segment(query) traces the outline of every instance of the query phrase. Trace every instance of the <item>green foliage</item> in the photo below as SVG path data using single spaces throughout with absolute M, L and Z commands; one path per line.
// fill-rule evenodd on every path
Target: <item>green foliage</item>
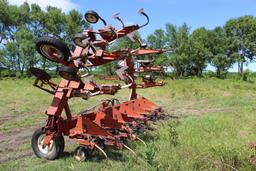
M 179 124 L 179 122 L 177 121 L 175 122 L 171 122 L 168 124 L 169 128 L 169 134 L 170 146 L 172 146 L 177 147 L 175 146 L 179 145 L 179 136 L 177 131 L 176 128 Z
M 25 3 L 18 7 L 17 6 L 8 4 L 8 1 L 4 0 L 0 0 L 0 65 L 7 68 L 10 71 L 20 71 L 21 76 L 31 67 L 38 66 L 42 66 L 42 68 L 50 68 L 56 66 L 54 63 L 47 61 L 39 55 L 35 50 L 35 43 L 37 38 L 45 35 L 57 37 L 62 39 L 67 42 L 71 49 L 74 47 L 72 41 L 73 37 L 75 33 L 80 32 L 84 28 L 89 27 L 88 23 L 82 22 L 82 15 L 78 11 L 74 10 L 71 11 L 67 14 L 63 13 L 59 8 L 48 6 L 46 11 L 44 11 L 36 4 L 29 5 L 26 1 Z
M 187 73 L 189 70 L 190 65 L 189 64 L 191 60 L 189 60 L 189 52 L 190 48 L 189 39 L 189 26 L 188 28 L 187 24 L 184 24 L 178 28 L 175 27 L 175 26 L 168 24 L 166 27 L 168 39 L 169 43 L 168 42 L 169 47 L 172 52 L 171 53 L 169 57 L 168 55 L 169 62 L 171 66 L 174 70 L 177 76 L 182 76 L 187 75 Z
M 228 42 L 229 46 L 228 47 L 230 55 L 234 55 L 233 56 L 235 60 L 238 64 L 238 68 L 241 75 L 243 72 L 243 66 L 245 62 L 251 61 L 254 59 L 256 52 L 256 41 L 255 43 L 256 37 L 256 31 L 255 33 L 256 27 L 256 18 L 252 16 L 244 16 L 235 19 L 231 19 L 227 21 L 224 27 L 225 30 L 228 38 Z
M 243 76 L 244 65 L 253 61 L 256 55 L 256 18 L 252 16 L 244 16 L 228 20 L 223 27 L 217 27 L 209 31 L 203 27 L 196 29 L 191 32 L 189 26 L 185 23 L 178 27 L 171 24 L 166 24 L 166 29 L 157 29 L 144 40 L 148 47 L 158 49 L 163 48 L 168 49 L 166 53 L 158 55 L 149 55 L 137 58 L 140 59 L 153 59 L 154 65 L 158 65 L 167 66 L 173 70 L 175 77 L 179 77 L 196 76 L 201 77 L 208 64 L 216 68 L 216 76 L 219 78 L 225 78 L 228 70 L 233 64 L 238 64 L 239 73 Z M 29 4 L 25 2 L 20 6 L 10 5 L 7 0 L 0 0 L 0 66 L 5 67 L 11 72 L 18 71 L 21 75 L 31 67 L 36 66 L 40 66 L 44 69 L 58 67 L 55 63 L 50 62 L 39 56 L 35 50 L 34 45 L 37 38 L 45 35 L 59 38 L 65 41 L 72 51 L 74 47 L 72 39 L 75 34 L 82 31 L 85 28 L 89 28 L 89 24 L 83 20 L 83 15 L 76 10 L 72 10 L 66 13 L 55 7 L 48 6 L 45 12 L 36 4 Z M 133 42 L 126 37 L 117 40 L 106 49 L 110 51 L 126 48 L 137 49 L 139 44 Z M 104 74 L 113 75 L 117 67 L 117 62 L 113 62 L 99 67 Z M 136 36 L 141 40 L 140 35 Z
M 76 33 L 82 32 L 83 29 L 88 28 L 89 28 L 89 24 L 83 20 L 83 18 L 82 14 L 75 10 L 71 10 L 66 16 L 65 29 L 65 33 L 66 35 L 64 37 L 65 41 L 66 41 L 70 48 L 73 48 L 73 46 L 71 42 L 73 42 L 73 38 Z
M 249 70 L 245 70 L 242 74 L 241 76 L 241 80 L 246 81 L 247 81 L 251 82 L 253 77 L 253 72 Z
M 16 25 L 19 24 L 20 24 L 20 19 L 19 10 L 17 6 L 9 5 L 7 0 L 0 0 L 0 44 L 2 44 L 2 42 L 7 40 L 11 38 L 12 38 L 13 31 Z
M 152 144 L 149 144 L 146 152 L 145 153 L 145 159 L 148 163 L 149 164 L 152 166 L 156 165 L 155 164 L 155 161 L 154 161 L 156 153 L 157 153 L 158 149 L 157 150 L 157 145 L 154 143 L 150 143 Z
M 161 49 L 166 48 L 167 46 L 167 38 L 165 34 L 165 31 L 161 29 L 156 29 L 158 30 L 155 30 L 154 34 L 149 35 L 147 38 L 147 44 L 150 48 Z M 144 58 L 153 59 L 153 63 L 156 65 L 162 65 L 166 64 L 167 58 L 165 54 L 160 54 L 155 55 L 151 55 L 146 57 L 141 57 Z
M 238 63 L 240 73 L 243 73 L 243 66 L 245 62 L 250 62 L 254 59 L 256 46 L 255 39 L 256 41 L 256 21 L 255 17 L 249 16 L 228 20 L 224 27 L 217 27 L 212 30 L 207 30 L 204 28 L 199 28 L 190 33 L 189 27 L 185 24 L 179 27 L 177 27 L 171 24 L 167 24 L 165 31 L 160 29 L 156 30 L 153 34 L 148 36 L 147 40 L 151 47 L 156 48 L 162 47 L 163 48 L 167 48 L 170 52 L 158 57 L 160 62 L 156 64 L 163 64 L 167 66 L 171 66 L 176 74 L 176 76 L 188 76 L 192 75 L 201 76 L 206 66 L 210 64 L 216 68 L 216 76 L 219 78 L 225 78 L 228 70 L 234 63 Z
M 194 30 L 190 37 L 190 59 L 192 62 L 191 66 L 197 76 L 202 76 L 202 73 L 205 68 L 206 68 L 208 59 L 212 55 L 210 51 L 209 50 L 209 43 L 208 31 L 204 28 L 201 28 Z
M 218 78 L 223 78 L 225 77 L 228 70 L 232 65 L 235 61 L 233 56 L 232 55 L 228 53 L 228 39 L 225 30 L 221 27 L 216 27 L 216 28 L 210 31 L 209 32 L 209 49 L 212 54 L 212 56 L 209 60 L 210 64 L 216 68 L 216 74 Z

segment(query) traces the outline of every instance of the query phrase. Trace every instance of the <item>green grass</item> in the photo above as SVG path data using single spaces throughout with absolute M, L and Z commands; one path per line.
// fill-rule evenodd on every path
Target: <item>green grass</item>
M 75 161 L 70 153 L 75 149 L 76 144 L 73 142 L 66 146 L 66 155 L 55 161 L 49 161 L 29 155 L 1 163 L 0 170 L 114 170 L 214 170 L 256 170 L 256 166 L 253 166 L 250 161 L 250 156 L 256 155 L 255 151 L 249 148 L 249 144 L 256 141 L 256 120 L 255 116 L 256 110 L 256 84 L 232 79 L 221 80 L 213 78 L 207 79 L 185 79 L 172 81 L 167 78 L 167 86 L 140 90 L 139 89 L 138 94 L 152 100 L 157 104 L 164 107 L 167 114 L 174 116 L 179 118 L 157 122 L 157 125 L 153 125 L 155 131 L 148 131 L 139 136 L 147 142 L 147 148 L 137 142 L 129 142 L 129 146 L 136 151 L 137 156 L 133 156 L 129 151 L 122 151 L 106 150 L 111 159 L 107 161 L 100 155 L 94 154 L 90 160 L 82 163 Z M 0 81 L 0 118 L 5 120 L 0 122 L 0 132 L 11 136 L 19 130 L 29 128 L 40 127 L 43 123 L 45 117 L 43 114 L 50 103 L 52 97 L 46 93 L 32 87 L 33 80 L 27 79 L 25 80 L 6 80 Z M 99 96 L 92 98 L 88 101 L 77 99 L 71 99 L 71 110 L 77 112 L 87 107 L 92 106 L 101 99 L 112 97 L 113 96 Z M 30 143 L 30 137 L 27 137 L 22 145 L 14 148 L 22 151 L 31 152 Z M 125 100 L 128 98 L 128 90 L 122 90 L 117 95 L 118 99 Z M 15 156 L 15 152 L 8 153 L 11 158 Z M 28 129 L 32 135 L 33 131 Z M 1 152 L 0 155 L 6 155 Z

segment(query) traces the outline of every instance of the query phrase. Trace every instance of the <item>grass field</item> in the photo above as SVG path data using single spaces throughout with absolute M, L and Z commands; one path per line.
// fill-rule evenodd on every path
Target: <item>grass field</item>
M 128 145 L 137 152 L 137 156 L 135 156 L 128 151 L 115 151 L 110 149 L 106 150 L 111 160 L 105 160 L 102 155 L 93 154 L 89 161 L 81 163 L 76 161 L 71 154 L 76 146 L 75 142 L 66 139 L 66 144 L 65 153 L 60 159 L 53 161 L 49 161 L 35 157 L 32 151 L 30 143 L 31 136 L 36 128 L 42 126 L 45 118 L 44 113 L 51 101 L 51 96 L 37 89 L 32 86 L 33 79 L 13 80 L 0 80 L 0 170 L 104 170 L 183 170 L 256 170 L 256 165 L 252 165 L 255 161 L 251 156 L 256 155 L 256 151 L 248 147 L 251 143 L 256 142 L 256 84 L 252 82 L 245 82 L 233 79 L 220 80 L 212 78 L 210 79 L 184 79 L 172 81 L 167 78 L 168 85 L 162 87 L 147 89 L 138 91 L 139 95 L 150 99 L 163 107 L 168 115 L 173 116 L 168 120 L 160 121 L 154 126 L 156 130 L 145 132 L 139 136 L 147 142 L 147 147 L 137 142 L 132 142 Z M 100 99 L 110 97 L 108 96 L 99 96 L 86 101 L 78 99 L 71 100 L 72 112 L 77 112 L 96 103 Z M 117 94 L 118 99 L 125 100 L 128 96 L 128 90 L 123 90 Z

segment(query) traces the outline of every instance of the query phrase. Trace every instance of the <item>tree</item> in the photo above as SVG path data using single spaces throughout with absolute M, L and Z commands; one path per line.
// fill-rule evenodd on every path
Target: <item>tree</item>
M 82 32 L 83 29 L 87 29 L 90 26 L 88 22 L 85 22 L 85 20 L 83 20 L 83 16 L 78 11 L 74 10 L 71 10 L 66 16 L 65 31 L 64 39 L 66 42 L 70 42 L 68 44 L 70 48 L 73 48 L 74 46 L 73 41 L 73 37 L 74 37 L 76 33 Z
M 64 13 L 60 10 L 62 9 L 55 8 L 57 7 L 48 6 L 46 15 L 47 19 L 45 25 L 45 35 L 48 35 L 53 36 L 57 38 L 61 39 L 63 38 L 65 34 L 63 32 L 65 29 L 66 18 Z
M 45 12 L 41 9 L 39 5 L 35 4 L 31 4 L 30 19 L 28 22 L 29 26 L 29 28 L 33 33 L 36 37 L 40 37 L 44 35 L 46 31 L 46 26 L 47 16 L 46 12 Z
M 5 0 L 0 0 L 0 45 L 1 59 L 0 61 L 2 66 L 9 68 L 9 70 L 18 71 L 23 75 L 23 72 L 36 65 L 42 66 L 44 69 L 56 66 L 56 64 L 46 60 L 39 55 L 35 50 L 35 43 L 37 38 L 43 36 L 53 36 L 61 39 L 67 42 L 71 49 L 74 47 L 72 40 L 76 32 L 81 32 L 82 28 L 89 27 L 88 23 L 83 22 L 81 14 L 75 10 L 70 11 L 68 14 L 63 13 L 59 8 L 49 6 L 45 12 L 36 4 L 31 4 L 31 6 L 26 2 L 18 7 L 15 5 L 11 5 Z
M 190 47 L 189 34 L 189 30 L 190 30 L 186 23 L 183 24 L 183 25 L 178 28 L 176 26 L 169 24 L 166 27 L 166 31 L 168 48 L 172 51 L 170 55 L 168 57 L 168 62 L 167 62 L 174 70 L 177 76 L 181 76 L 190 75 L 190 71 L 191 61 L 189 57 L 190 57 Z
M 14 33 L 17 25 L 19 25 L 21 21 L 20 18 L 21 18 L 20 11 L 18 7 L 13 5 L 9 5 L 7 0 L 0 0 L 0 44 L 6 43 L 9 39 L 13 39 Z
M 31 32 L 25 28 L 20 27 L 15 33 L 14 37 L 14 41 L 8 41 L 5 46 L 5 48 L 1 50 L 3 58 L 2 63 L 10 70 L 15 71 L 19 71 L 21 75 L 22 77 L 24 73 L 24 70 L 28 70 L 29 68 L 34 66 L 37 62 L 37 60 L 35 54 L 35 46 L 34 48 L 35 41 L 35 37 L 32 32 Z
M 19 71 L 21 69 L 20 64 L 18 60 L 19 58 L 18 59 L 19 54 L 19 50 L 14 42 L 13 42 L 10 41 L 5 44 L 5 48 L 3 49 L 1 49 L 1 57 L 2 57 L 1 61 L 2 65 L 8 69 L 10 71 Z
M 216 27 L 216 28 L 210 31 L 209 32 L 209 36 L 210 50 L 212 54 L 212 56 L 209 60 L 210 64 L 216 68 L 216 74 L 219 79 L 224 73 L 224 77 L 225 76 L 228 70 L 232 65 L 234 63 L 234 59 L 228 52 L 228 40 L 225 31 L 222 27 Z
M 1 40 L 1 44 L 5 46 L 4 47 L 1 51 L 2 51 L 2 55 L 4 66 L 13 71 L 19 71 L 23 76 L 24 66 L 25 66 L 22 62 L 21 56 L 21 52 L 19 48 L 19 45 L 16 40 L 16 35 L 18 28 L 22 26 L 26 27 L 27 23 L 29 20 L 29 13 L 30 9 L 28 3 L 25 3 L 18 8 L 17 6 L 10 5 L 5 1 L 1 1 L 0 6 L 0 8 L 5 8 L 5 11 L 2 13 L 7 16 L 0 15 L 1 21 L 1 35 L 3 35 L 3 37 Z
M 37 65 L 38 60 L 36 57 L 35 52 L 36 54 L 35 45 L 36 38 L 34 35 L 31 31 L 23 27 L 20 27 L 15 34 L 16 46 L 18 47 L 19 51 L 19 63 L 21 63 L 21 67 L 20 70 L 21 76 L 23 76 L 24 68 L 27 72 L 29 69 L 29 68 L 34 67 L 36 63 Z
M 209 42 L 208 31 L 203 27 L 201 28 L 199 28 L 193 31 L 192 35 L 191 35 L 189 40 L 190 42 L 190 53 L 191 67 L 191 71 L 195 73 L 195 75 L 200 76 L 202 76 L 202 73 L 205 68 L 206 68 L 208 59 L 212 55 L 210 51 L 209 50 Z
M 238 71 L 241 75 L 243 72 L 243 67 L 246 62 L 254 61 L 253 60 L 256 54 L 256 41 L 255 43 L 256 37 L 256 31 L 255 33 L 256 27 L 256 18 L 252 16 L 244 16 L 238 18 L 227 21 L 224 27 L 228 38 L 229 45 L 228 50 L 229 48 L 229 54 L 233 56 L 238 64 Z
M 154 34 L 149 35 L 147 38 L 147 43 L 150 48 L 158 49 L 162 49 L 167 48 L 168 44 L 167 43 L 167 39 L 165 31 L 162 29 L 158 29 L 154 31 Z M 148 56 L 148 58 L 152 58 L 154 62 L 155 65 L 166 65 L 167 59 L 167 58 L 166 54 L 155 54 L 157 55 L 152 55 Z

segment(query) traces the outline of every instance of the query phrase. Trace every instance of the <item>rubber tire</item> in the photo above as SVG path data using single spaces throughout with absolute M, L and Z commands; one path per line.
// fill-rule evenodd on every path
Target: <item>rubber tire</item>
M 42 52 L 40 47 L 44 45 L 49 45 L 53 46 L 61 52 L 62 52 L 63 56 L 63 61 L 68 61 L 68 60 L 71 55 L 70 51 L 67 45 L 62 41 L 58 39 L 52 37 L 44 36 L 45 37 L 41 37 L 37 40 L 36 44 L 36 48 L 37 52 L 45 58 L 53 62 L 58 62 L 56 61 L 51 59 L 44 55 L 44 53 Z
M 41 79 L 39 80 L 49 81 L 51 78 L 51 76 L 45 71 L 38 68 L 35 68 L 33 67 L 29 69 L 29 72 L 37 78 Z
M 65 148 L 65 141 L 63 136 L 62 135 L 58 137 L 57 136 L 57 140 L 59 144 L 60 149 L 59 150 L 59 155 L 63 153 Z
M 63 78 L 67 80 L 73 81 L 78 80 L 78 76 L 77 74 L 78 70 L 77 69 L 65 66 L 61 67 L 59 69 L 59 75 Z M 69 75 L 68 76 L 68 77 L 65 76 Z
M 89 23 L 93 24 L 97 23 L 100 18 L 97 12 L 93 11 L 94 10 L 90 10 L 86 12 L 84 16 L 85 20 Z M 87 15 L 92 15 L 96 17 L 96 21 L 94 22 L 89 22 L 87 19 Z
M 55 144 L 53 148 L 54 148 L 52 153 L 50 154 L 45 154 L 40 151 L 37 144 L 38 140 L 38 139 L 42 134 L 46 134 L 45 133 L 42 129 L 37 129 L 33 134 L 31 141 L 32 148 L 36 156 L 40 158 L 45 158 L 49 160 L 53 160 L 57 158 L 58 158 L 60 150 L 59 141 L 58 143 L 57 139 L 53 139 L 54 144 Z
M 89 157 L 89 149 L 85 146 L 80 146 L 76 148 L 74 152 L 74 158 L 79 161 L 81 162 L 86 161 Z M 76 156 L 76 155 L 78 152 L 79 151 L 83 153 L 84 153 L 84 158 L 79 160 Z
M 80 33 L 78 33 L 74 36 L 73 41 L 77 46 L 84 48 L 87 46 L 89 46 L 85 44 L 84 45 L 82 41 L 87 38 L 84 34 Z M 76 42 L 79 41 L 79 43 Z

